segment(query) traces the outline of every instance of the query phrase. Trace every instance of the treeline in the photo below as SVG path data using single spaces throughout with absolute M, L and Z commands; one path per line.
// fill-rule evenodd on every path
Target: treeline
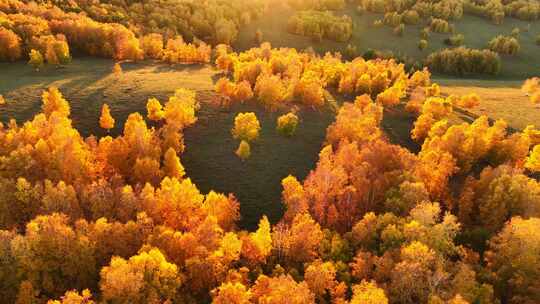
M 457 47 L 459 48 L 448 49 L 444 49 L 431 54 L 426 59 L 425 64 L 433 71 L 449 74 L 453 74 L 461 76 L 469 74 L 488 74 L 495 75 L 499 73 L 501 66 L 501 60 L 498 54 L 490 50 L 484 50 L 472 49 L 464 47 Z
M 143 2 L 103 1 L 76 1 L 48 0 L 46 1 L 55 5 L 68 12 L 85 12 L 91 19 L 105 23 L 118 23 L 133 30 L 138 36 L 153 33 L 160 33 L 167 39 L 180 35 L 190 42 L 197 38 L 214 45 L 221 43 L 231 44 L 236 39 L 239 28 L 247 25 L 253 20 L 262 15 L 266 1 L 262 0 L 235 0 L 231 1 L 217 0 L 193 1 L 175 1 L 171 0 L 161 1 L 152 0 Z
M 200 37 L 211 43 L 221 42 L 230 43 L 234 41 L 239 25 L 225 18 L 218 19 L 210 26 L 203 25 L 212 20 L 196 9 L 193 17 L 188 19 L 193 32 L 161 28 L 147 28 L 143 25 L 133 26 L 140 16 L 125 14 L 133 18 L 125 20 L 129 27 L 116 23 L 103 23 L 111 21 L 78 7 L 76 2 L 63 3 L 59 4 L 65 11 L 54 5 L 39 5 L 33 2 L 26 3 L 16 0 L 1 0 L 0 5 L 0 60 L 14 61 L 23 58 L 27 58 L 31 50 L 35 50 L 52 63 L 63 63 L 70 55 L 70 50 L 90 55 L 111 58 L 118 60 L 139 60 L 145 58 L 161 59 L 174 63 L 208 62 L 210 57 L 210 46 L 194 37 Z M 251 9 L 241 8 L 242 12 L 252 17 L 261 6 L 253 3 L 246 6 Z M 242 0 L 223 3 L 224 6 L 237 6 Z M 117 13 L 121 11 L 116 6 L 105 6 L 110 10 Z M 205 12 L 216 7 L 209 3 L 210 6 L 202 6 Z M 85 14 L 72 12 L 81 10 L 85 12 L 94 19 L 89 18 Z M 197 27 L 209 28 L 207 34 Z M 97 11 L 107 14 L 107 9 L 103 8 Z M 85 6 L 87 2 L 80 2 L 84 9 L 90 10 Z M 144 6 L 151 10 L 152 2 Z M 193 43 L 185 42 L 184 37 L 190 41 L 194 39 Z M 163 19 L 171 15 L 163 13 Z M 244 17 L 245 22 L 249 22 L 250 18 Z M 166 12 L 173 12 L 168 6 Z M 204 19 L 202 25 L 199 19 Z M 75 7 L 66 7 L 68 4 Z M 146 13 L 140 13 L 146 17 Z
M 516 18 L 522 20 L 532 21 L 540 19 L 540 5 L 537 1 L 531 0 L 512 0 L 506 1 L 490 0 L 486 1 L 476 0 L 469 0 L 461 1 L 453 0 L 431 1 L 418 1 L 396 0 L 391 1 L 377 0 L 358 0 L 360 9 L 378 13 L 389 13 L 393 12 L 401 14 L 417 15 L 424 19 L 435 18 L 443 19 L 448 21 L 461 19 L 464 13 L 471 14 L 487 18 L 496 24 L 501 24 L 506 16 Z
M 301 11 L 290 17 L 287 23 L 287 30 L 291 33 L 310 37 L 315 41 L 320 42 L 323 38 L 341 42 L 349 41 L 352 36 L 353 25 L 350 17 L 345 15 L 340 17 L 336 16 L 330 11 L 324 11 L 310 10 L 308 11 Z

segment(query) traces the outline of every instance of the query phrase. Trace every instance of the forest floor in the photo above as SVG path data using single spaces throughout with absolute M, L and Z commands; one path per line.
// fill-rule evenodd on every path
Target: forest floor
M 261 215 L 266 214 L 272 222 L 281 217 L 281 179 L 291 174 L 302 180 L 314 169 L 324 140 L 327 126 L 334 120 L 335 113 L 328 110 L 301 109 L 299 113 L 301 121 L 296 134 L 290 138 L 280 136 L 275 130 L 277 117 L 284 111 L 270 112 L 260 106 L 250 103 L 235 106 L 225 109 L 215 104 L 214 84 L 221 76 L 212 66 L 190 65 L 171 66 L 155 62 L 123 63 L 123 75 L 116 76 L 111 73 L 114 64 L 112 60 L 89 58 L 78 58 L 63 69 L 47 68 L 37 73 L 23 63 L 0 64 L 0 92 L 8 103 L 0 108 L 0 121 L 5 123 L 14 117 L 19 124 L 29 120 L 41 110 L 41 94 L 48 86 L 57 86 L 70 103 L 73 123 L 83 136 L 95 135 L 102 136 L 108 134 L 98 126 L 102 103 L 108 103 L 117 124 L 110 135 L 120 134 L 128 115 L 134 111 L 146 115 L 146 103 L 149 97 L 157 97 L 163 104 L 176 88 L 186 88 L 195 90 L 202 105 L 195 125 L 185 130 L 185 141 L 186 149 L 181 158 L 188 175 L 204 194 L 212 190 L 225 193 L 234 192 L 241 203 L 242 228 L 254 228 Z M 443 93 L 461 94 L 477 92 L 483 99 L 481 106 L 472 113 L 456 113 L 461 121 L 472 121 L 474 114 L 486 114 L 492 118 L 504 118 L 516 129 L 535 122 L 540 125 L 540 109 L 534 108 L 519 90 L 520 82 L 456 80 L 440 79 Z M 239 143 L 230 134 L 236 113 L 254 111 L 261 122 L 261 137 L 251 145 L 252 155 L 247 161 L 242 162 L 234 153 Z M 410 133 L 415 117 L 398 108 L 385 111 L 383 127 L 390 141 L 405 146 L 414 152 L 419 151 L 419 145 L 410 140 Z
M 418 25 L 406 25 L 403 36 L 396 36 L 393 32 L 393 27 L 387 26 L 376 28 L 372 26 L 373 22 L 378 19 L 383 19 L 385 15 L 366 12 L 359 16 L 356 11 L 356 6 L 348 5 L 344 10 L 333 12 L 337 16 L 348 15 L 353 19 L 353 34 L 351 40 L 347 42 L 337 42 L 325 39 L 320 42 L 314 42 L 308 37 L 287 33 L 287 20 L 296 12 L 289 8 L 277 5 L 270 12 L 271 16 L 266 15 L 262 18 L 256 20 L 247 27 L 243 28 L 239 34 L 235 49 L 243 50 L 256 46 L 255 38 L 255 32 L 260 29 L 263 34 L 263 40 L 269 42 L 275 47 L 292 47 L 301 50 L 311 47 L 319 53 L 342 51 L 350 44 L 356 46 L 361 55 L 368 49 L 391 51 L 396 55 L 404 55 L 418 61 L 425 59 L 430 53 L 448 47 L 443 40 L 451 36 L 448 34 L 431 33 L 428 42 L 428 47 L 422 51 L 418 49 L 418 43 L 420 39 L 420 31 L 427 25 L 425 20 Z M 531 23 L 508 17 L 502 25 L 495 25 L 487 19 L 470 15 L 464 15 L 462 19 L 450 22 L 455 24 L 456 34 L 460 33 L 464 35 L 464 43 L 466 47 L 484 49 L 491 39 L 498 35 L 509 35 L 515 27 L 522 29 L 519 39 L 521 47 L 520 52 L 515 56 L 502 56 L 502 66 L 500 74 L 496 76 L 489 76 L 481 75 L 482 79 L 492 78 L 499 79 L 521 79 L 540 75 L 540 47 L 535 42 L 536 36 L 540 34 L 540 22 Z

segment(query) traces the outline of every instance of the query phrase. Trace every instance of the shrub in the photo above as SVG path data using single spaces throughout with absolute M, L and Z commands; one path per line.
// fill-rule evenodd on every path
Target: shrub
M 402 19 L 403 23 L 410 25 L 415 25 L 420 23 L 420 17 L 419 13 L 415 10 L 406 10 L 402 15 Z
M 242 159 L 243 160 L 245 160 L 250 157 L 251 153 L 249 142 L 242 140 L 239 145 L 238 149 L 235 151 L 236 155 Z
M 431 32 L 429 27 L 426 27 L 422 29 L 420 33 L 420 37 L 425 40 L 429 39 L 430 33 Z
M 432 18 L 430 23 L 429 27 L 432 32 L 441 33 L 449 33 L 451 32 L 451 28 L 449 23 L 445 20 L 437 18 Z
M 276 130 L 281 134 L 287 136 L 292 136 L 295 132 L 299 121 L 298 116 L 293 113 L 289 113 L 278 117 Z
M 42 54 L 39 51 L 32 49 L 29 54 L 29 60 L 28 64 L 32 66 L 36 71 L 40 71 L 38 70 L 43 67 L 44 61 Z
M 458 46 L 463 45 L 464 41 L 464 35 L 462 34 L 455 34 L 457 35 L 453 35 L 450 37 L 445 39 L 444 42 L 446 44 L 452 46 Z
M 514 37 L 506 36 L 499 35 L 491 40 L 488 44 L 488 48 L 493 51 L 502 54 L 511 55 L 515 55 L 519 52 L 520 48 L 520 44 L 518 40 Z
M 433 70 L 438 72 L 458 75 L 462 76 L 462 75 L 474 73 L 479 74 L 488 74 L 495 75 L 499 73 L 501 65 L 501 61 L 498 54 L 490 50 L 485 50 L 471 49 L 462 47 L 451 49 L 444 49 L 431 54 L 426 58 L 426 66 Z
M 423 50 L 427 48 L 428 46 L 428 41 L 424 39 L 421 39 L 418 44 L 418 48 L 421 50 Z

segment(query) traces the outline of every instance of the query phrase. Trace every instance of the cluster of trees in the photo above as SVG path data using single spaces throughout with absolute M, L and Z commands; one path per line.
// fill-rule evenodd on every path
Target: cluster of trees
M 521 46 L 517 38 L 510 36 L 506 36 L 500 35 L 489 41 L 488 46 L 489 49 L 500 54 L 512 55 L 516 55 L 519 51 Z
M 262 15 L 266 2 L 261 0 L 235 0 L 231 1 L 213 0 L 207 0 L 202 2 L 188 1 L 174 1 L 170 0 L 164 1 L 150 0 L 143 3 L 136 2 L 86 1 L 53 1 L 57 6 L 66 11 L 83 12 L 94 20 L 104 23 L 116 23 L 121 24 L 131 29 L 136 33 L 142 35 L 153 33 L 161 33 L 167 40 L 179 35 L 183 36 L 188 41 L 193 41 L 195 37 L 201 39 L 210 44 L 231 43 L 235 41 L 240 27 L 248 25 L 252 21 Z
M 325 89 L 333 88 L 344 94 L 355 95 L 369 94 L 374 98 L 388 89 L 386 93 L 378 97 L 378 101 L 393 104 L 403 95 L 406 88 L 407 79 L 404 66 L 391 59 L 387 60 L 373 60 L 367 61 L 361 58 L 357 58 L 352 61 L 343 61 L 339 54 L 326 54 L 323 58 L 313 54 L 301 53 L 294 49 L 273 49 L 267 42 L 258 47 L 241 53 L 228 52 L 225 48 L 220 47 L 216 61 L 217 67 L 231 76 L 231 80 L 221 78 L 216 85 L 216 92 L 224 96 L 231 101 L 240 101 L 254 97 L 258 102 L 271 109 L 288 106 L 293 103 L 315 107 L 320 107 L 326 104 Z
M 464 47 L 459 47 L 457 48 L 440 50 L 429 55 L 426 59 L 425 63 L 431 70 L 443 73 L 453 74 L 461 76 L 468 74 L 488 74 L 495 75 L 499 73 L 501 66 L 501 61 L 500 57 L 497 53 L 490 50 L 485 50 L 472 49 Z
M 287 0 L 288 4 L 295 9 L 300 10 L 339 10 L 344 8 L 346 3 L 345 0 Z
M 308 73 L 326 86 L 333 86 L 358 97 L 340 107 L 334 123 L 330 125 L 317 164 L 303 182 L 290 175 L 282 180 L 282 202 L 286 210 L 280 222 L 272 224 L 264 216 L 255 231 L 239 231 L 239 203 L 234 196 L 211 192 L 203 195 L 186 175 L 179 156 L 183 149 L 183 130 L 196 122 L 198 105 L 194 92 L 180 89 L 163 105 L 154 97 L 147 102 L 147 119 L 156 122 L 150 128 L 141 113 L 130 114 L 119 137 L 83 138 L 71 124 L 69 104 L 54 87 L 44 92 L 42 112 L 20 126 L 14 120 L 0 129 L 0 298 L 7 303 L 203 303 L 405 303 L 538 303 L 540 220 L 540 183 L 527 174 L 539 169 L 540 131 L 531 126 L 520 132 L 508 134 L 503 120 L 491 125 L 484 116 L 474 122 L 453 125 L 446 119 L 452 110 L 450 101 L 437 96 L 441 90 L 431 83 L 428 70 L 405 74 L 402 66 L 390 60 L 344 62 L 332 56 L 321 58 L 292 50 L 261 47 L 239 55 L 223 53 L 217 64 L 232 74 L 235 82 L 247 81 L 252 87 L 265 76 L 270 84 L 260 85 L 258 98 L 271 98 L 269 87 Z M 429 114 L 438 121 L 431 124 L 418 155 L 388 141 L 380 127 L 384 107 L 394 107 L 411 91 L 424 91 L 420 116 Z M 232 135 L 243 140 L 253 140 L 259 133 L 255 115 L 247 112 L 236 118 Z M 116 123 L 110 110 L 104 105 L 100 125 L 108 130 Z M 289 130 L 294 117 L 286 114 L 282 124 Z
M 0 61 L 12 61 L 30 57 L 31 50 L 35 50 L 34 58 L 41 55 L 47 63 L 64 64 L 70 60 L 70 48 L 80 53 L 120 60 L 139 60 L 145 58 L 161 59 L 171 63 L 209 62 L 210 58 L 211 48 L 196 36 L 210 43 L 231 43 L 235 40 L 239 27 L 248 23 L 262 11 L 262 2 L 241 0 L 229 1 L 212 0 L 205 4 L 188 3 L 173 1 L 158 1 L 142 4 L 118 5 L 96 1 L 90 2 L 57 2 L 41 4 L 16 0 L 5 0 L 0 5 Z M 183 38 L 193 42 L 187 44 Z M 172 10 L 171 5 L 179 10 Z M 181 15 L 176 20 L 176 14 Z
M 309 10 L 307 11 L 300 11 L 290 17 L 287 23 L 287 30 L 291 33 L 310 37 L 315 41 L 320 42 L 324 38 L 340 42 L 344 42 L 349 41 L 352 36 L 353 26 L 352 19 L 346 15 L 340 17 L 336 16 L 330 11 L 325 11 Z
M 489 18 L 494 24 L 501 24 L 504 20 L 505 16 L 513 17 L 521 20 L 532 21 L 540 19 L 540 6 L 536 1 L 522 0 L 513 0 L 503 1 L 491 0 L 487 1 L 469 0 L 463 1 L 465 13 L 468 13 Z
M 249 112 L 247 113 L 240 113 L 235 117 L 233 130 L 232 128 L 231 132 L 234 138 L 241 141 L 236 153 L 240 158 L 244 160 L 250 157 L 251 151 L 250 147 L 249 142 L 256 140 L 259 136 L 259 134 L 261 127 L 259 122 L 254 112 Z

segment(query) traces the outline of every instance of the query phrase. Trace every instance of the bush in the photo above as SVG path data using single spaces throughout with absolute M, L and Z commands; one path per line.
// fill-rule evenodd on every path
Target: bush
M 421 50 L 423 50 L 427 48 L 428 46 L 428 41 L 424 39 L 421 39 L 418 44 L 418 48 Z
M 236 155 L 243 160 L 245 160 L 250 157 L 251 153 L 249 142 L 242 140 L 239 145 L 238 149 L 235 152 Z
M 456 34 L 444 40 L 444 43 L 451 46 L 458 46 L 463 45 L 464 41 L 464 35 L 462 34 Z
M 518 40 L 514 37 L 506 36 L 499 35 L 491 40 L 488 44 L 488 48 L 493 51 L 501 54 L 510 55 L 515 55 L 519 52 L 520 48 L 520 44 Z
M 299 121 L 298 116 L 293 113 L 289 113 L 278 117 L 276 130 L 281 134 L 287 136 L 292 136 L 295 132 Z
M 430 23 L 429 27 L 432 32 L 441 33 L 450 33 L 451 31 L 451 27 L 449 23 L 445 20 L 437 18 L 432 18 Z
M 452 74 L 462 76 L 468 74 L 488 74 L 495 75 L 499 73 L 501 66 L 501 61 L 498 54 L 490 50 L 485 50 L 471 49 L 462 47 L 451 49 L 444 49 L 431 54 L 426 58 L 426 64 L 431 70 L 443 73 Z
M 415 10 L 406 10 L 402 15 L 402 19 L 403 23 L 410 25 L 416 25 L 420 23 L 420 17 L 419 13 Z
M 427 27 L 426 27 L 422 29 L 420 33 L 420 37 L 425 40 L 427 40 L 429 38 L 431 30 Z

